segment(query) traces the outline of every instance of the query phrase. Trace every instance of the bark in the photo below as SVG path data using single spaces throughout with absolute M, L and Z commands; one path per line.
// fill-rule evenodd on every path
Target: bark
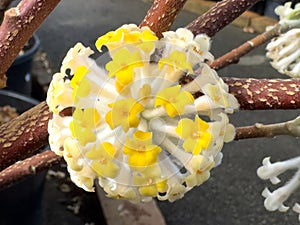
M 22 0 L 17 7 L 12 8 L 6 11 L 5 13 L 3 22 L 0 28 L 0 60 L 1 64 L 0 69 L 0 88 L 5 87 L 6 83 L 6 78 L 5 74 L 7 70 L 11 65 L 25 44 L 41 24 L 52 11 L 61 0 Z
M 0 126 L 0 170 L 1 170 L 12 164 L 17 161 L 26 157 L 42 147 L 47 144 L 48 138 L 48 133 L 47 128 L 49 119 L 53 116 L 49 111 L 45 101 L 37 106 L 29 110 L 11 121 Z
M 7 168 L 0 172 L 0 189 L 6 188 L 30 176 L 36 175 L 38 173 L 53 166 L 61 161 L 61 157 L 57 156 L 55 153 L 50 150 L 49 150 L 42 153 L 38 154 L 26 159 L 23 161 L 19 161 Z
M 168 31 L 173 23 L 179 12 L 180 12 L 187 0 L 155 0 L 153 4 L 147 13 L 147 14 L 143 21 L 141 22 L 140 27 L 144 26 L 148 26 L 158 37 L 162 37 L 162 32 Z
M 201 33 L 206 34 L 211 37 L 215 35 L 219 31 L 229 24 L 238 17 L 249 8 L 261 0 L 224 0 L 219 2 L 207 12 L 199 17 L 187 26 L 188 29 L 192 31 L 196 35 Z
M 229 84 L 229 92 L 233 94 L 237 98 L 240 105 L 240 109 L 245 110 L 256 110 L 279 109 L 300 109 L 300 79 L 252 79 L 224 78 L 225 83 Z
M 241 127 L 236 128 L 236 131 L 235 140 L 247 139 L 256 138 L 272 138 L 279 135 L 291 135 L 290 131 L 287 129 L 285 123 L 274 125 L 265 125 L 257 123 L 257 124 L 251 126 Z

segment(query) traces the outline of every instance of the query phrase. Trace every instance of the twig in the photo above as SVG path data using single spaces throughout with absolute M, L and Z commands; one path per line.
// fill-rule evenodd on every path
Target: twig
M 202 33 L 206 34 L 211 37 L 215 35 L 219 31 L 229 24 L 238 17 L 250 7 L 261 0 L 224 0 L 219 2 L 207 12 L 199 17 L 187 26 L 188 29 L 192 31 L 196 35 Z
M 44 102 L 29 110 L 11 121 L 0 126 L 0 171 L 18 160 L 23 159 L 35 151 L 47 144 L 48 136 L 47 128 L 49 119 L 53 116 L 49 111 L 47 104 Z
M 22 0 L 18 5 L 18 6 L 10 9 L 5 12 L 4 19 L 2 24 L 0 28 L 0 60 L 1 64 L 0 69 L 0 88 L 5 87 L 6 83 L 6 78 L 5 74 L 7 70 L 18 55 L 22 48 L 32 35 L 45 19 L 52 11 L 55 7 L 61 0 Z
M 210 65 L 210 67 L 216 70 L 222 69 L 223 68 L 231 64 L 238 63 L 240 58 L 248 53 L 257 47 L 265 43 L 275 37 L 276 37 L 282 33 L 287 31 L 287 28 L 284 28 L 278 24 L 277 25 L 272 28 L 272 29 L 261 34 L 248 41 L 236 48 L 224 55 L 218 58 L 213 62 Z
M 162 32 L 167 31 L 168 31 L 173 23 L 179 12 L 180 12 L 187 0 L 155 0 L 153 4 L 147 13 L 147 14 L 143 21 L 141 22 L 140 27 L 145 26 L 149 26 L 154 33 L 159 37 L 162 37 Z
M 297 117 L 296 119 L 289 121 L 286 122 L 273 124 L 265 125 L 259 123 L 255 123 L 257 124 L 251 126 L 241 127 L 236 128 L 236 133 L 235 140 L 247 139 L 254 138 L 262 138 L 266 137 L 271 138 L 280 135 L 288 135 L 298 137 L 300 136 L 300 117 Z
M 57 156 L 55 153 L 50 150 L 49 150 L 42 153 L 38 154 L 26 159 L 23 161 L 19 161 L 7 168 L 0 172 L 0 189 L 6 188 L 23 179 L 27 178 L 27 177 L 35 175 L 40 172 L 53 166 L 61 161 L 61 157 Z

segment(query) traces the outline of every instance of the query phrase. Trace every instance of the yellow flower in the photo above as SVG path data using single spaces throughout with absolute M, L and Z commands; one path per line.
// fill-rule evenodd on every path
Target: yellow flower
M 149 196 L 153 197 L 157 196 L 158 193 L 163 193 L 167 191 L 168 187 L 167 183 L 167 179 L 156 178 L 141 176 L 134 176 L 133 179 L 133 184 L 139 186 L 139 193 L 145 196 Z
M 227 92 L 226 92 L 221 88 L 217 85 L 209 84 L 207 84 L 204 89 L 204 93 L 210 97 L 215 102 L 225 107 L 228 107 L 230 105 L 228 100 L 229 96 Z
M 59 80 L 55 85 L 51 84 L 49 88 L 50 91 L 49 92 L 51 91 L 51 96 L 50 94 L 47 95 L 52 97 L 48 97 L 47 102 L 51 111 L 56 114 L 59 114 L 61 108 L 57 106 L 63 105 L 64 106 L 68 105 L 72 105 L 73 100 L 72 99 L 70 90 L 65 84 L 63 80 Z
M 72 132 L 73 137 L 78 139 L 79 143 L 83 146 L 90 142 L 92 142 L 96 141 L 96 137 L 93 131 L 93 130 L 98 124 L 100 120 L 100 116 L 95 108 L 87 108 L 83 110 L 78 108 L 76 108 L 73 114 L 73 120 L 70 124 L 70 128 Z
M 190 162 L 190 168 L 192 171 L 192 173 L 184 179 L 188 187 L 192 187 L 201 185 L 204 182 L 208 179 L 210 175 L 210 171 L 215 165 L 215 164 L 214 160 L 211 160 L 201 155 L 196 155 L 195 157 L 194 155 Z
M 109 62 L 106 64 L 106 68 L 109 72 L 108 76 L 111 77 L 116 76 L 116 86 L 118 91 L 120 92 L 127 84 L 131 83 L 134 78 L 134 68 L 143 66 L 143 64 L 139 53 L 137 52 L 132 52 L 134 53 L 129 52 L 126 48 L 122 48 L 115 53 L 113 57 L 113 60 Z
M 96 46 L 98 50 L 101 50 L 102 46 L 105 45 L 111 51 L 125 44 L 138 44 L 147 41 L 153 41 L 158 40 L 158 37 L 148 28 L 139 29 L 137 26 L 133 26 L 129 26 L 120 28 L 115 31 L 111 31 L 104 35 L 98 38 L 96 42 Z M 149 46 L 144 47 L 146 48 L 141 47 L 141 49 L 145 50 L 145 51 L 149 50 Z M 152 48 L 153 50 L 154 46 L 154 44 Z
M 121 125 L 124 131 L 126 132 L 132 127 L 137 127 L 139 123 L 139 119 L 137 115 L 144 109 L 144 107 L 132 98 L 121 100 L 120 100 L 113 103 L 108 106 L 112 108 L 112 110 L 107 113 L 105 119 L 106 121 L 109 125 L 111 129 L 113 129 L 120 125 Z
M 152 144 L 152 133 L 150 132 L 145 132 L 137 130 L 133 135 L 133 140 L 127 139 L 123 150 L 124 154 L 128 155 L 128 164 L 133 167 L 145 167 L 150 166 L 157 162 L 158 158 L 158 154 L 161 152 L 161 148 L 159 146 L 155 145 Z M 135 168 L 138 169 L 140 168 Z
M 161 171 L 160 167 L 158 163 L 155 163 L 147 167 L 139 168 L 138 173 L 133 174 L 133 184 L 140 187 L 138 189 L 140 194 L 147 196 L 153 196 L 151 197 L 157 196 L 158 193 L 163 193 L 167 191 L 168 187 L 167 183 L 167 179 L 165 179 L 161 178 Z
M 142 88 L 141 87 L 138 93 L 139 101 L 144 104 L 146 104 L 151 98 L 152 90 L 150 85 L 148 84 L 144 84 Z
M 170 117 L 173 117 L 177 115 L 181 115 L 184 114 L 185 106 L 191 104 L 193 104 L 194 100 L 193 96 L 188 92 L 186 91 L 180 91 L 181 86 L 177 84 L 177 86 L 170 87 L 162 90 L 158 92 L 155 101 L 155 107 L 160 106 L 164 106 L 167 113 Z
M 209 128 L 209 124 L 201 119 L 200 119 L 197 114 L 195 117 L 195 121 L 185 118 L 180 120 L 176 129 L 177 134 L 181 136 L 185 140 L 183 146 L 186 152 L 192 152 L 192 154 L 196 155 L 200 153 L 203 149 L 207 149 L 210 145 L 212 141 L 212 135 L 206 130 Z
M 72 94 L 72 98 L 75 99 L 75 97 L 79 88 L 79 86 L 81 86 L 79 95 L 80 94 L 83 97 L 87 96 L 89 94 L 90 88 L 89 81 L 86 79 L 84 79 L 85 75 L 89 72 L 88 68 L 84 66 L 79 66 L 76 70 L 74 76 L 70 82 L 70 85 L 73 89 Z
M 193 71 L 191 63 L 187 61 L 186 53 L 175 50 L 170 54 L 170 56 L 165 58 L 161 58 L 158 63 L 158 65 L 160 69 L 165 65 L 169 66 L 168 67 L 168 73 L 171 73 L 175 71 L 173 70 L 179 69 L 184 71 L 188 71 L 189 73 L 193 73 Z
M 67 138 L 64 143 L 63 148 L 64 146 L 64 158 L 68 164 L 68 165 L 71 169 L 75 171 L 79 171 L 82 170 L 83 166 L 84 165 L 79 164 L 78 159 L 81 155 L 81 152 L 80 147 L 77 141 L 71 138 Z
M 119 166 L 112 162 L 112 160 L 117 152 L 115 147 L 110 143 L 109 142 L 105 142 L 98 146 L 97 148 L 96 144 L 90 151 L 86 153 L 86 157 L 91 160 L 93 160 L 92 164 L 91 165 L 92 170 L 96 172 L 98 176 L 103 177 L 115 178 L 118 175 L 119 171 Z

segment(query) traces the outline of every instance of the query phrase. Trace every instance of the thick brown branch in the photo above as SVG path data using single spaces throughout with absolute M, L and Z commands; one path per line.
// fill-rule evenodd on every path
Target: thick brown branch
M 32 176 L 46 169 L 47 169 L 61 161 L 61 157 L 58 156 L 53 152 L 49 150 L 42 153 L 38 154 L 26 159 L 23 161 L 19 161 L 7 168 L 0 172 L 0 189 L 2 189 L 10 186 L 17 182 L 30 176 Z
M 300 109 L 300 79 L 252 79 L 224 78 L 225 83 L 229 84 L 229 92 L 233 94 L 237 98 L 240 105 L 240 109 L 247 110 L 255 110 L 278 109 Z
M 44 102 L 24 113 L 11 121 L 0 126 L 0 170 L 1 170 L 21 159 L 23 159 L 46 144 L 48 139 L 48 134 L 47 130 L 48 122 L 52 115 L 49 111 L 47 106 L 45 102 Z
M 155 0 L 152 6 L 149 10 L 146 16 L 142 22 L 141 21 L 140 27 L 145 26 L 149 26 L 153 32 L 155 32 L 158 37 L 162 37 L 162 32 L 167 31 L 169 30 L 175 19 L 180 11 L 183 7 L 187 0 Z
M 212 69 L 218 70 L 223 68 L 231 64 L 238 63 L 240 58 L 248 53 L 257 47 L 265 43 L 273 38 L 278 36 L 283 31 L 281 26 L 277 25 L 272 28 L 272 29 L 261 34 L 248 41 L 224 55 L 218 58 L 211 64 L 210 65 Z
M 0 69 L 0 89 L 6 85 L 6 78 L 5 73 L 17 56 L 22 48 L 32 35 L 45 19 L 52 11 L 55 7 L 61 0 L 22 0 L 17 7 L 9 9 L 5 14 L 3 22 L 0 28 L 0 60 L 1 64 Z
M 229 24 L 238 17 L 250 7 L 261 0 L 224 0 L 219 2 L 212 8 L 204 14 L 199 17 L 187 26 L 188 29 L 192 31 L 196 35 L 202 33 L 206 34 L 211 37 L 215 35 L 219 31 Z

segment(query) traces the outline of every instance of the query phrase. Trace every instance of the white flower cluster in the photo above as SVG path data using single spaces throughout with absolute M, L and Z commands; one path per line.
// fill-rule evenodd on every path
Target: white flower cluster
M 294 8 L 291 8 L 292 4 L 291 2 L 287 2 L 284 6 L 279 6 L 275 9 L 275 13 L 280 16 L 279 26 L 280 24 L 282 30 L 290 30 L 287 32 L 282 34 L 275 38 L 273 38 L 266 48 L 267 52 L 266 56 L 272 60 L 271 65 L 281 73 L 287 75 L 291 77 L 300 77 L 300 59 L 299 61 L 300 52 L 300 3 L 296 4 Z
M 275 12 L 279 17 L 279 23 L 283 25 L 284 24 L 294 27 L 298 26 L 299 28 L 300 22 L 300 3 L 296 4 L 294 8 L 292 8 L 292 2 L 287 2 L 282 6 L 280 6 L 276 7 Z
M 271 59 L 271 65 L 281 73 L 287 75 L 291 77 L 300 77 L 300 29 L 293 29 L 285 33 L 274 39 L 268 44 L 266 48 L 267 52 L 267 57 Z
M 268 157 L 263 160 L 263 165 L 257 171 L 258 176 L 262 179 L 267 180 L 269 179 L 273 185 L 280 183 L 278 176 L 284 173 L 289 170 L 298 170 L 294 175 L 291 180 L 290 180 L 284 185 L 278 188 L 272 192 L 266 187 L 262 193 L 265 198 L 264 205 L 266 209 L 270 211 L 274 211 L 278 210 L 281 212 L 285 212 L 289 210 L 288 206 L 284 205 L 285 201 L 299 188 L 300 184 L 300 157 L 298 157 L 284 161 L 273 163 L 270 162 L 270 157 Z M 300 220 L 300 208 L 298 203 L 295 203 L 293 210 L 299 214 L 299 222 Z
M 53 114 L 48 130 L 51 149 L 66 160 L 72 181 L 77 185 L 88 191 L 94 191 L 94 183 L 95 179 L 110 197 L 119 198 L 134 201 L 147 201 L 155 197 L 161 200 L 175 201 L 183 196 L 188 191 L 201 184 L 209 178 L 211 169 L 221 161 L 221 151 L 224 143 L 234 139 L 234 128 L 229 122 L 227 113 L 231 113 L 239 107 L 238 102 L 228 91 L 228 87 L 205 62 L 214 58 L 209 51 L 210 41 L 208 37 L 203 35 L 195 37 L 187 29 L 179 29 L 175 32 L 166 32 L 160 41 L 149 28 L 139 28 L 135 25 L 125 25 L 100 37 L 96 44 L 99 51 L 104 44 L 110 52 L 98 60 L 105 63 L 105 69 L 100 68 L 90 57 L 92 50 L 79 43 L 69 51 L 62 64 L 61 71 L 54 75 L 48 93 L 47 102 Z M 190 76 L 196 78 L 190 83 L 182 86 L 179 81 L 183 76 Z

